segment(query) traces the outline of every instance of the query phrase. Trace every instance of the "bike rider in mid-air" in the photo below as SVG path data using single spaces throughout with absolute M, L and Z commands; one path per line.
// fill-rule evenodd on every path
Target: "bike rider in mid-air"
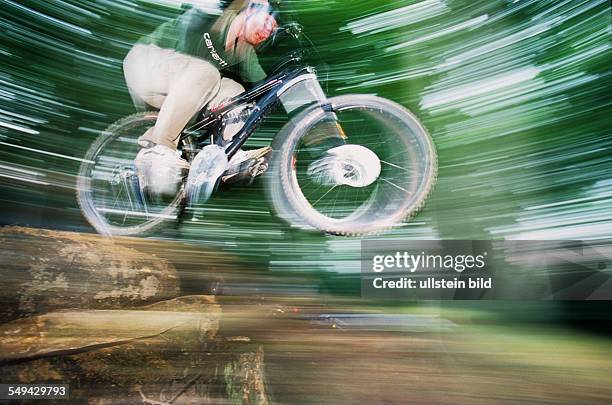
M 180 181 L 182 171 L 189 168 L 189 164 L 176 153 L 181 131 L 193 116 L 205 105 L 210 109 L 220 105 L 226 100 L 244 92 L 245 88 L 237 80 L 249 85 L 262 81 L 267 77 L 258 60 L 257 49 L 272 36 L 278 27 L 276 12 L 267 0 L 233 0 L 220 16 L 211 15 L 196 7 L 192 7 L 178 17 L 159 26 L 156 30 L 140 39 L 127 55 L 123 64 L 126 82 L 135 103 L 140 106 L 147 104 L 160 110 L 155 126 L 146 131 L 138 140 L 141 150 L 136 157 L 135 162 L 142 188 L 147 188 L 155 194 L 174 193 Z M 331 147 L 319 148 L 326 152 L 313 166 L 312 177 L 322 183 L 338 184 L 344 182 L 346 154 L 355 155 L 355 149 L 344 144 L 342 131 L 333 120 L 319 130 L 325 133 L 312 136 L 313 143 L 320 143 L 323 138 L 332 139 Z M 245 152 L 241 150 L 230 160 L 230 167 L 240 167 L 241 162 L 256 161 L 269 153 L 271 148 L 265 147 Z M 240 130 L 242 122 L 228 124 L 223 131 L 224 140 L 230 140 Z M 368 155 L 356 155 L 362 160 L 369 160 Z
M 341 235 L 362 235 L 392 227 L 419 210 L 433 187 L 437 171 L 435 146 L 423 125 L 404 107 L 379 96 L 354 94 L 328 97 L 318 80 L 319 74 L 305 58 L 319 53 L 297 22 L 285 22 L 281 29 L 269 4 L 275 0 L 233 0 L 222 13 L 211 15 L 198 8 L 191 8 L 138 41 L 125 58 L 124 71 L 127 84 L 136 104 L 158 108 L 160 112 L 132 114 L 110 125 L 89 148 L 77 175 L 77 198 L 85 218 L 102 234 L 137 235 L 150 231 L 171 217 L 180 220 L 207 200 L 222 182 L 250 181 L 267 171 L 263 185 L 277 214 L 294 226 Z M 274 151 L 269 147 L 247 152 L 236 150 L 249 139 L 270 110 L 277 105 L 285 108 L 288 120 L 273 138 Z M 270 76 L 259 65 L 257 54 L 266 41 L 274 42 L 283 39 L 283 48 L 295 45 L 309 49 L 291 50 Z M 205 118 L 192 133 L 184 130 L 193 116 L 201 114 Z M 247 93 L 239 82 L 257 84 Z M 214 144 L 204 146 L 208 137 Z M 181 133 L 188 137 L 182 145 Z
M 156 124 L 138 139 L 138 143 L 142 148 L 136 158 L 135 163 L 142 180 L 159 193 L 172 192 L 183 169 L 190 165 L 176 153 L 181 131 L 192 117 L 205 105 L 211 108 L 246 90 L 236 79 L 248 84 L 256 83 L 266 78 L 266 74 L 260 65 L 257 55 L 257 47 L 269 39 L 278 26 L 274 11 L 267 0 L 234 0 L 220 16 L 209 14 L 197 7 L 192 7 L 178 17 L 159 26 L 156 30 L 140 39 L 129 52 L 123 63 L 125 79 L 135 104 L 142 107 L 145 103 L 160 110 Z M 266 153 L 270 148 L 262 148 L 254 151 L 237 153 L 234 160 L 245 160 Z M 222 136 L 230 140 L 240 128 L 241 123 L 227 126 Z

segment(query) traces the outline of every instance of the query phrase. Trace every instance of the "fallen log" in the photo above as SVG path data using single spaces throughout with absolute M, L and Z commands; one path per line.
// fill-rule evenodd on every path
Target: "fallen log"
M 218 330 L 221 310 L 212 296 L 193 296 L 161 302 L 135 310 L 86 310 L 58 311 L 13 321 L 0 326 L 0 363 L 58 355 L 65 355 L 129 343 L 139 340 L 149 340 L 156 343 L 161 338 L 165 342 L 170 341 L 170 336 L 181 338 L 182 349 L 189 350 L 188 344 L 197 348 L 204 340 L 214 338 Z
M 138 306 L 176 297 L 179 293 L 179 282 L 176 268 L 166 260 L 128 246 L 129 238 L 109 238 L 91 234 L 85 234 L 18 227 L 0 227 L 0 264 L 3 287 L 0 291 L 0 320 L 10 320 L 20 316 L 25 316 L 66 308 L 108 309 Z
M 263 405 L 268 403 L 265 386 L 263 349 L 244 336 L 226 339 L 217 337 L 221 315 L 221 308 L 212 296 L 189 296 L 160 302 L 135 310 L 100 310 L 60 311 L 13 321 L 0 327 L 0 355 L 5 362 L 0 368 L 3 381 L 26 383 L 60 383 L 69 385 L 71 400 L 84 400 L 96 404 L 132 403 L 163 404 L 214 403 L 247 403 Z

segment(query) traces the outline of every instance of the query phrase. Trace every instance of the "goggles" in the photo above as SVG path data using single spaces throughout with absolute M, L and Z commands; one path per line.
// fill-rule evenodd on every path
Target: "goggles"
M 278 6 L 278 2 L 270 2 L 262 0 L 259 1 L 255 0 L 251 0 L 247 6 L 242 9 L 245 10 L 251 10 L 255 13 L 264 12 L 271 16 L 274 20 L 278 27 L 278 19 L 279 13 L 277 9 L 274 5 Z

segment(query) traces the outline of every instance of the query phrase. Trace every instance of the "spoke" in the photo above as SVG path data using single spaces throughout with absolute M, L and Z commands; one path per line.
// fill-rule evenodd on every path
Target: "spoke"
M 132 211 L 135 211 L 134 205 L 132 199 L 130 191 L 126 183 L 126 181 L 124 177 L 123 183 L 124 189 L 125 187 L 126 192 Z M 124 225 L 127 218 L 127 211 L 123 219 L 123 223 Z
M 134 212 L 123 210 L 112 209 L 102 208 L 97 209 L 98 212 L 114 214 L 120 214 L 133 216 L 138 217 L 144 217 L 148 218 L 150 217 L 157 218 L 172 219 L 176 219 L 176 215 L 160 214 L 146 214 L 142 212 Z
M 120 189 L 119 187 L 119 191 L 112 205 L 113 208 L 115 208 L 118 200 L 120 196 L 123 191 L 123 190 L 122 186 Z
M 318 184 L 314 189 L 315 190 L 311 190 L 308 194 L 309 195 L 305 195 L 306 199 L 308 199 L 313 193 L 317 191 L 322 187 L 324 186 L 322 184 Z
M 380 162 L 396 168 L 409 172 L 410 170 L 406 168 L 400 166 L 383 160 L 380 160 Z
M 335 211 L 335 209 L 338 198 L 343 190 L 342 187 L 336 195 L 336 198 L 335 198 L 333 203 L 332 206 L 331 210 L 332 216 Z
M 381 178 L 382 180 L 395 187 L 409 194 L 412 194 L 409 191 L 397 185 L 386 179 L 382 178 Z
M 337 184 L 335 185 L 322 196 L 314 203 L 312 205 L 313 207 L 323 198 L 338 186 Z

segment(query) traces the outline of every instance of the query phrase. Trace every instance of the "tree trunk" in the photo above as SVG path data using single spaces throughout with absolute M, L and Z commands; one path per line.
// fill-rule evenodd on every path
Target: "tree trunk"
M 264 405 L 268 403 L 265 385 L 263 349 L 243 336 L 231 340 L 217 337 L 222 310 L 212 296 L 189 296 L 156 303 L 136 310 L 98 310 L 58 311 L 13 321 L 0 326 L 0 373 L 5 381 L 24 383 L 60 383 L 69 385 L 71 400 L 86 400 L 93 404 L 142 403 L 152 404 L 229 403 L 242 403 Z
M 68 308 L 85 309 L 109 309 L 145 305 L 161 300 L 173 298 L 179 295 L 179 283 L 176 269 L 166 260 L 126 246 L 130 238 L 108 238 L 97 235 L 13 227 L 0 228 L 0 265 L 2 269 L 3 287 L 0 292 L 0 320 L 8 320 L 23 316 Z

